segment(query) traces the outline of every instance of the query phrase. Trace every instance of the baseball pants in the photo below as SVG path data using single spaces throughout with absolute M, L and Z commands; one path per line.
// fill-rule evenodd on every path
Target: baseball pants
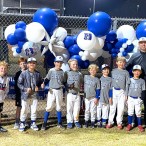
M 137 117 L 141 117 L 141 101 L 143 101 L 139 98 L 135 99 L 129 96 L 128 97 L 128 114 L 129 116 L 133 116 L 134 115 L 134 111 L 135 109 L 135 113 Z
M 73 121 L 76 122 L 80 121 L 79 120 L 80 105 L 80 98 L 79 94 L 75 95 L 71 93 L 68 93 L 67 96 L 67 123 L 73 123 Z
M 50 89 L 48 93 L 47 101 L 47 105 L 46 110 L 47 112 L 51 112 L 55 106 L 56 104 L 56 111 L 61 111 L 62 110 L 63 98 L 63 89 L 55 90 L 57 89 Z
M 105 119 L 106 121 L 108 119 L 109 109 L 109 105 L 108 104 L 104 104 L 100 102 L 99 103 L 97 106 L 97 120 Z
M 39 101 L 35 98 L 31 98 L 33 99 L 21 100 L 22 109 L 21 107 L 20 117 L 20 121 L 25 121 L 27 117 L 27 115 L 30 109 L 31 116 L 31 120 L 34 121 L 36 120 L 36 114 L 38 102 Z
M 94 98 L 92 99 L 86 99 L 85 97 L 85 121 L 89 121 L 90 117 L 91 114 L 91 122 L 95 122 L 96 116 L 96 106 L 94 102 Z
M 122 124 L 124 111 L 125 103 L 126 99 L 125 96 L 124 91 L 123 89 L 117 90 L 116 91 L 113 87 L 113 103 L 114 104 L 110 105 L 110 110 L 108 124 L 114 124 L 114 118 L 116 111 L 117 108 L 117 116 L 116 118 L 117 124 Z

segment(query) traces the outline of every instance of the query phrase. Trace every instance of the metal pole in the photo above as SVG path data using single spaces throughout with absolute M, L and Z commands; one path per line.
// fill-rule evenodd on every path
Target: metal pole
M 21 0 L 20 1 L 20 14 L 21 14 L 22 2 Z
M 97 1 L 93 0 L 93 14 L 95 11 L 95 2 Z
M 0 12 L 3 13 L 3 0 L 0 0 Z

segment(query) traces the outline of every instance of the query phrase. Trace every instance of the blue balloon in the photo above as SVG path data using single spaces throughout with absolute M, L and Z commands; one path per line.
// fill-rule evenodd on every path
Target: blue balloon
M 40 9 L 39 9 L 34 13 L 33 18 L 33 22 L 37 22 L 43 25 L 43 26 L 50 35 L 54 30 L 57 26 L 58 28 L 58 19 L 57 15 L 55 11 L 49 8 L 42 8 Z
M 128 39 L 126 38 L 122 38 L 124 39 L 119 39 L 117 43 L 115 45 L 116 48 L 121 48 L 124 42 L 125 43 L 126 43 Z
M 136 35 L 137 39 L 141 38 L 142 37 L 146 37 L 146 21 L 143 21 L 137 26 L 136 31 Z
M 70 58 L 72 59 L 76 59 L 78 62 L 78 66 L 81 67 L 82 67 L 83 63 L 83 62 L 80 56 L 78 55 L 74 55 Z
M 90 64 L 89 60 L 85 60 L 87 61 L 83 61 L 81 68 L 86 69 L 87 69 Z
M 73 36 L 74 42 L 74 44 L 77 44 L 77 35 L 75 35 Z
M 110 55 L 113 57 L 111 58 L 116 58 L 118 56 L 116 55 L 118 54 L 114 53 Z
M 21 28 L 25 30 L 26 28 L 26 23 L 24 21 L 20 21 L 16 23 L 15 26 L 16 29 Z
M 7 38 L 7 42 L 11 45 L 15 45 L 19 42 L 18 41 L 13 33 L 12 33 L 8 35 Z
M 115 31 L 111 31 L 107 34 L 106 39 L 106 41 L 110 41 L 108 42 L 115 41 L 117 39 L 117 35 Z
M 97 13 L 93 13 L 89 18 L 87 22 L 87 26 L 88 30 L 92 32 L 95 36 L 100 37 L 104 36 L 108 34 L 111 28 L 112 21 L 111 18 L 107 13 L 103 12 L 95 12 Z
M 133 51 L 134 47 L 134 45 L 132 43 L 130 46 L 129 44 L 125 50 L 127 53 Z
M 71 36 L 67 36 L 64 40 L 65 49 L 66 48 L 68 48 L 74 44 L 74 38 Z
M 117 49 L 116 48 L 112 48 L 111 51 L 112 55 L 114 53 L 117 53 Z
M 22 41 L 25 40 L 26 34 L 25 30 L 21 28 L 19 28 L 15 30 L 14 34 L 16 38 L 18 41 Z
M 70 46 L 68 49 L 70 56 L 77 55 L 78 55 L 81 50 L 77 44 L 73 44 L 75 45 Z
M 21 48 L 17 48 L 16 51 L 18 54 L 21 53 L 22 48 L 21 50 Z
M 127 56 L 127 52 L 123 51 L 125 52 L 122 52 L 122 54 L 125 58 Z
M 27 42 L 25 41 L 19 41 L 18 43 L 18 47 L 22 49 L 24 44 Z

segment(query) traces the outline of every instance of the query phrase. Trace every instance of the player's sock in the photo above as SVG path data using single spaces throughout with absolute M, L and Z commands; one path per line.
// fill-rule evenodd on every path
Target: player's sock
M 132 124 L 133 116 L 128 115 L 128 124 Z
M 141 117 L 137 117 L 138 126 L 141 125 L 142 125 Z
M 47 112 L 47 110 L 44 114 L 44 123 L 47 123 L 49 116 L 50 112 Z
M 102 119 L 102 123 L 106 123 L 107 121 L 107 119 Z
M 57 114 L 58 124 L 62 124 L 62 115 L 61 111 L 57 111 Z

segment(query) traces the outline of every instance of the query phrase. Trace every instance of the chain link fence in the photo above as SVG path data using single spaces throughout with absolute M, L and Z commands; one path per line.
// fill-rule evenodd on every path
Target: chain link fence
M 1 36 L 0 45 L 0 60 L 6 60 L 9 64 L 9 70 L 8 75 L 12 78 L 19 69 L 17 62 L 18 58 L 13 57 L 12 52 L 10 49 L 8 49 L 7 43 L 5 39 L 4 38 L 4 32 L 5 28 L 11 24 L 14 24 L 19 21 L 23 21 L 27 23 L 28 24 L 32 22 L 32 15 L 21 14 L 7 14 L 1 13 L 0 16 L 0 38 Z M 79 31 L 87 29 L 87 17 L 60 16 L 59 19 L 59 26 L 64 28 L 67 29 L 68 35 L 76 35 Z M 5 101 L 3 114 L 7 114 L 8 116 L 9 117 L 5 119 L 8 121 L 10 121 L 10 119 L 15 119 L 15 113 L 16 109 L 15 104 L 13 93 L 9 95 L 9 96 Z M 112 30 L 115 30 L 122 25 L 129 24 L 127 25 L 132 25 L 135 29 L 142 20 L 143 19 L 135 19 L 113 18 L 112 21 Z M 46 98 L 42 97 L 40 97 L 40 99 L 38 107 L 38 118 L 42 118 L 43 116 L 43 112 L 45 111 L 46 103 Z M 44 65 L 43 58 L 41 58 L 38 62 L 37 68 L 40 72 L 43 77 L 45 77 L 46 73 L 46 68 L 45 70 Z M 63 112 L 64 117 L 66 114 L 66 108 L 65 103 L 64 101 Z M 87 74 L 87 70 L 82 70 L 83 74 Z M 55 110 L 52 112 L 52 116 L 55 116 L 56 111 Z M 13 86 L 10 86 L 11 90 L 13 90 Z M 41 95 L 44 96 L 44 93 Z M 102 62 L 103 63 L 104 60 L 102 60 Z M 101 61 L 97 61 L 100 63 Z

